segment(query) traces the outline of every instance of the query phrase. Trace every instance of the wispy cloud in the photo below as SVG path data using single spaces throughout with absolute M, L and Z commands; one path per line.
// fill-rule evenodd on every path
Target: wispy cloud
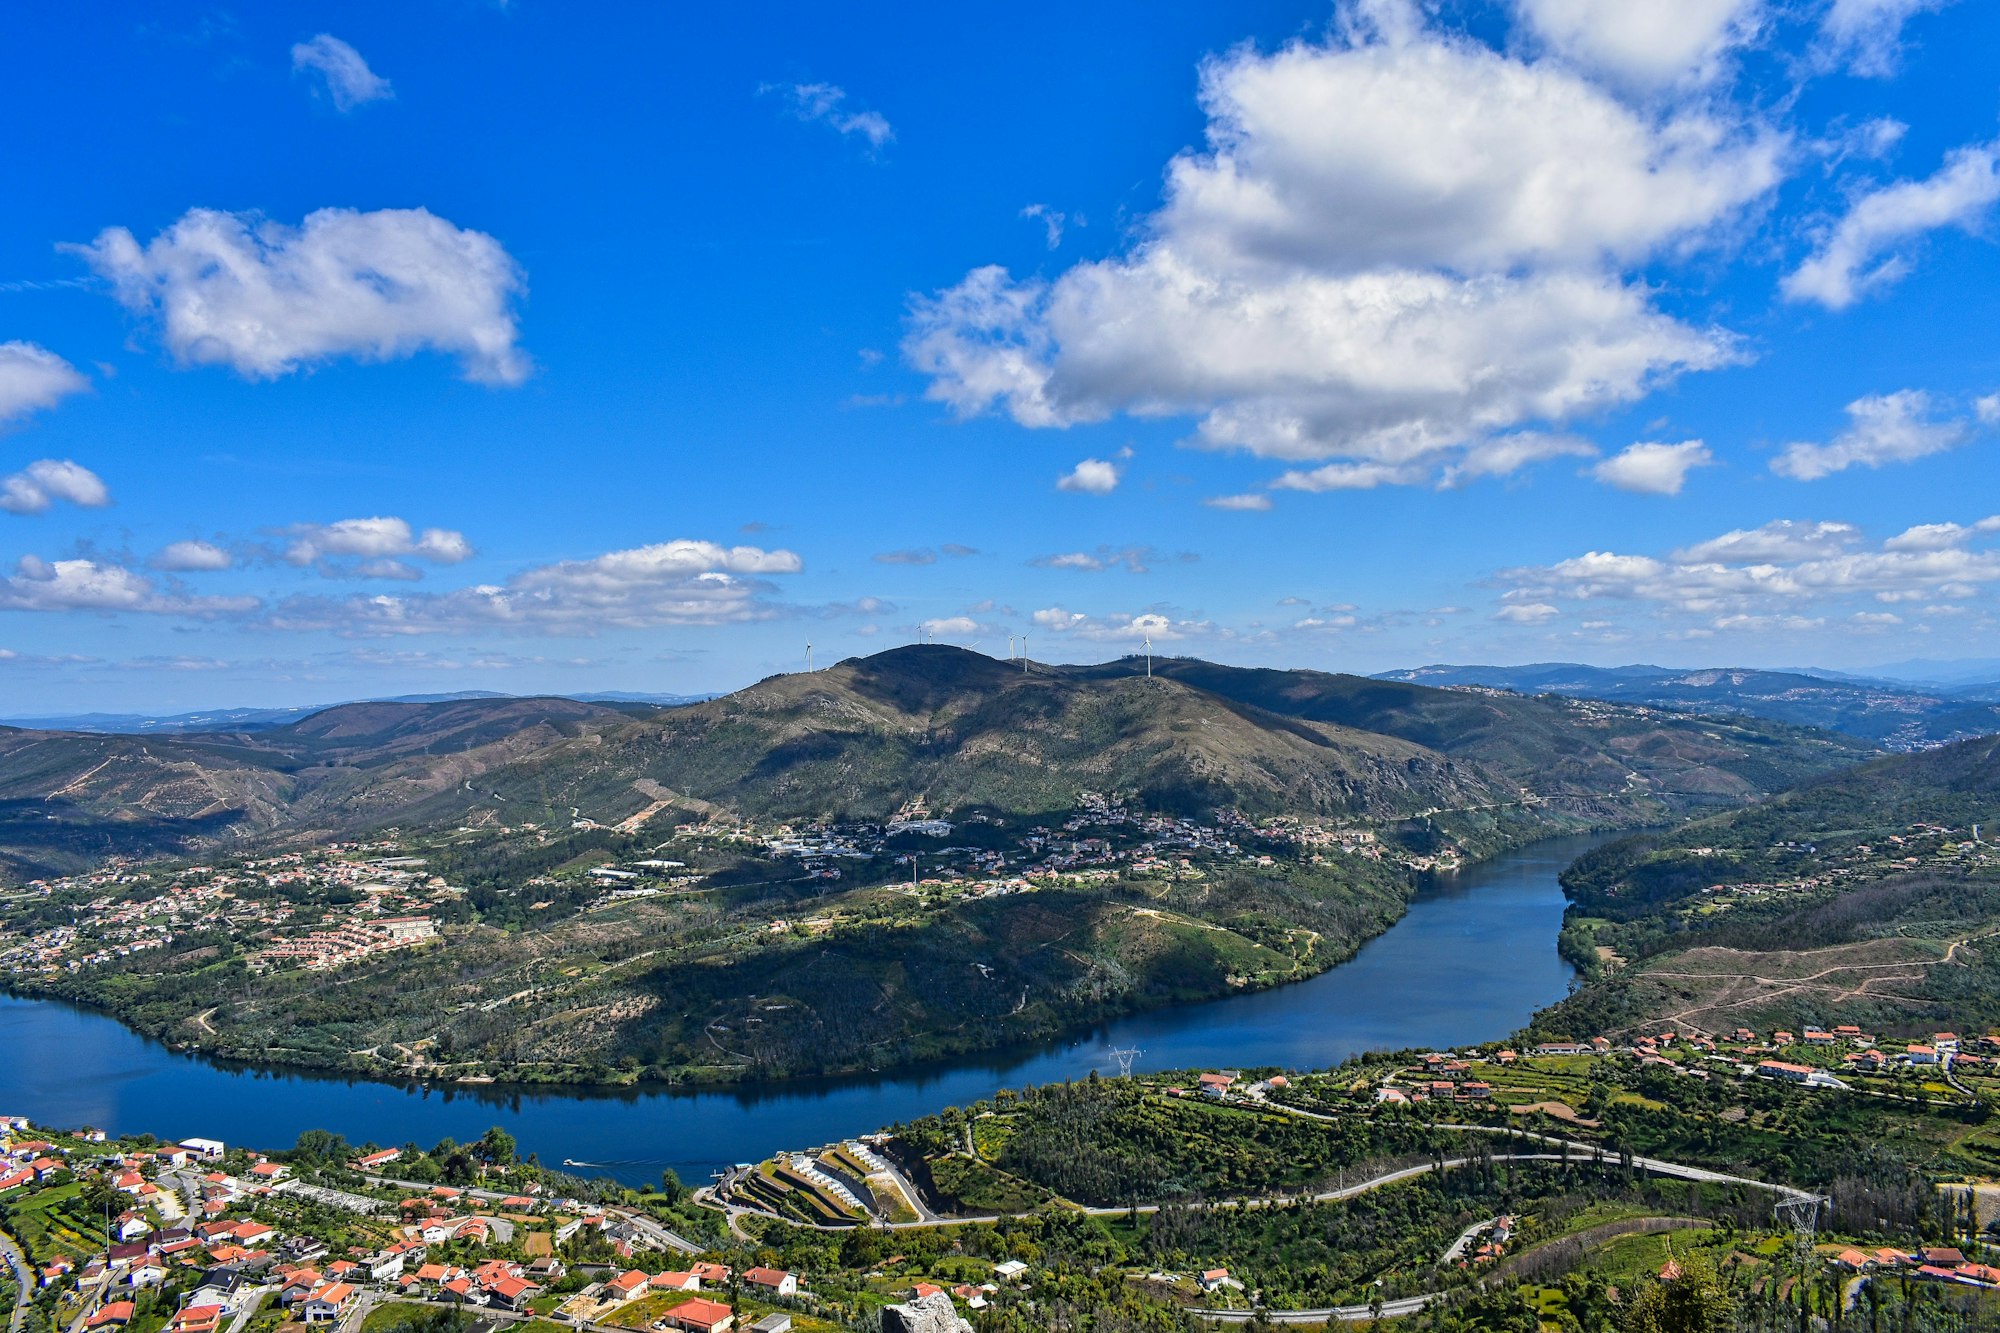
M 802 122 L 825 124 L 844 136 L 858 136 L 867 142 L 871 150 L 879 150 L 895 139 L 891 123 L 877 111 L 851 109 L 847 91 L 832 83 L 814 82 L 783 86 L 765 85 L 760 91 L 781 93 L 793 114 Z
M 63 358 L 34 343 L 22 341 L 0 342 L 0 427 L 31 414 L 52 407 L 67 397 L 82 392 L 89 387 L 89 381 Z
M 322 33 L 291 47 L 293 72 L 315 75 L 338 111 L 345 113 L 367 103 L 391 99 L 395 96 L 390 82 L 373 72 L 358 51 L 347 43 L 327 33 Z
M 1795 480 L 1810 482 L 1853 467 L 1879 468 L 1886 464 L 1910 461 L 1948 450 L 1971 438 L 1972 420 L 1939 414 L 1929 394 L 1917 389 L 1855 399 L 1845 407 L 1850 426 L 1827 443 L 1797 442 L 1789 444 L 1770 464 L 1772 471 Z

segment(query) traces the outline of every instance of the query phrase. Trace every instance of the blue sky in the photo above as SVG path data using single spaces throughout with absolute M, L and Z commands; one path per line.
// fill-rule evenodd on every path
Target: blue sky
M 1039 659 L 1094 660 L 1137 648 L 1349 671 L 1468 659 L 1831 666 L 2000 654 L 1995 202 L 2000 200 L 2000 11 L 1962 0 L 1517 0 L 1504 4 L 1013 5 L 991 16 L 942 7 L 658 6 L 407 0 L 219 8 L 104 5 L 87 14 L 0 14 L 11 184 L 0 220 L 0 692 L 9 713 L 296 702 L 427 690 L 708 690 L 921 635 L 1001 654 L 1024 632 Z

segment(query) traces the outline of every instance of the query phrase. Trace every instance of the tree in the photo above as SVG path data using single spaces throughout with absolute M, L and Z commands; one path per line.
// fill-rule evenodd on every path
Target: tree
M 1667 1274 L 1644 1289 L 1628 1308 L 1622 1325 L 1623 1333 L 1725 1333 L 1734 1327 L 1734 1302 L 1712 1265 L 1701 1256 L 1691 1256 L 1684 1261 L 1670 1265 Z
M 309 1129 L 301 1133 L 295 1143 L 292 1153 L 293 1159 L 317 1165 L 344 1164 L 353 1151 L 343 1136 L 323 1129 Z
M 670 1204 L 678 1204 L 684 1201 L 688 1194 L 687 1188 L 675 1170 L 669 1167 L 663 1170 L 661 1180 L 661 1191 Z
M 474 1153 L 487 1164 L 502 1167 L 510 1165 L 515 1161 L 517 1149 L 516 1141 L 510 1133 L 500 1126 L 492 1126 L 473 1148 Z

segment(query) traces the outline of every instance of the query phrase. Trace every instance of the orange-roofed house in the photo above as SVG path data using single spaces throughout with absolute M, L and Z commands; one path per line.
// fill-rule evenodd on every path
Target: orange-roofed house
M 774 1294 L 788 1296 L 797 1292 L 797 1279 L 792 1273 L 765 1267 L 755 1267 L 743 1273 L 743 1282 Z
M 700 1289 L 700 1280 L 694 1272 L 664 1271 L 651 1277 L 649 1284 L 650 1289 L 656 1291 L 696 1291 Z
M 331 1322 L 338 1319 L 346 1312 L 357 1291 L 352 1285 L 343 1283 L 330 1283 L 317 1290 L 301 1304 L 302 1319 L 309 1323 Z
M 697 1333 L 725 1333 L 734 1327 L 734 1312 L 729 1305 L 698 1297 L 680 1304 L 662 1315 L 662 1321 L 669 1326 Z
M 219 1304 L 204 1304 L 185 1307 L 178 1311 L 168 1326 L 168 1333 L 215 1333 L 225 1313 L 225 1307 Z
M 487 1291 L 493 1298 L 511 1309 L 521 1308 L 540 1290 L 535 1284 L 524 1278 L 506 1275 L 488 1284 Z
M 607 1281 L 605 1285 L 608 1292 L 618 1299 L 630 1299 L 648 1288 L 650 1281 L 649 1275 L 633 1269 Z
M 122 1327 L 131 1321 L 135 1313 L 135 1302 L 128 1300 L 121 1300 L 104 1304 L 87 1319 L 85 1327 L 92 1330 L 111 1327 Z

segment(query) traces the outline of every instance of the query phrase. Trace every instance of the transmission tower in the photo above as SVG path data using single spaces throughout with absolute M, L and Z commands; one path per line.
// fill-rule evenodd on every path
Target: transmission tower
M 1828 1196 L 1809 1194 L 1786 1194 L 1774 1206 L 1775 1215 L 1794 1235 L 1795 1257 L 1802 1271 L 1812 1256 L 1815 1236 L 1823 1220 L 1830 1220 L 1832 1199 Z
M 1126 1048 L 1113 1048 L 1112 1053 L 1118 1063 L 1121 1078 L 1130 1079 L 1134 1062 L 1143 1052 L 1140 1048 L 1133 1047 Z

